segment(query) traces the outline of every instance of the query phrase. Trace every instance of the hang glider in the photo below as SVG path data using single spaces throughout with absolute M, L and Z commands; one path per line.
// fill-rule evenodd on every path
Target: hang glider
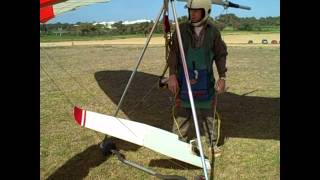
M 167 156 L 193 165 L 202 168 L 201 160 L 201 156 L 195 155 L 192 151 L 192 146 L 189 144 L 179 140 L 177 135 L 173 133 L 148 125 L 137 122 L 119 118 L 102 114 L 81 109 L 77 107 L 74 107 L 74 117 L 77 123 L 83 127 L 87 128 L 112 136 L 150 149 L 156 152 L 158 152 Z M 205 160 L 207 169 L 211 169 L 210 162 L 208 159 Z
M 112 0 L 40 0 L 40 23 L 44 23 L 50 20 L 56 16 L 66 12 L 74 10 L 79 8 L 97 3 L 105 3 L 110 1 Z
M 169 0 L 164 0 L 164 4 L 161 8 L 149 35 L 146 40 L 145 45 L 123 93 L 114 116 L 111 116 L 89 111 L 74 107 L 74 117 L 77 123 L 82 126 L 132 143 L 143 146 L 167 156 L 202 168 L 204 173 L 205 179 L 208 180 L 208 171 L 211 167 L 209 160 L 204 155 L 204 154 L 200 138 L 200 134 L 197 117 L 194 104 L 190 82 L 187 80 L 188 93 L 191 104 L 192 114 L 196 132 L 198 148 L 199 148 L 200 156 L 196 154 L 192 151 L 192 145 L 179 140 L 178 135 L 149 125 L 124 119 L 118 118 L 116 117 L 125 96 L 134 76 L 139 66 L 143 56 L 158 22 L 162 14 L 165 16 L 168 9 L 168 4 Z M 183 64 L 185 79 L 190 79 L 189 76 L 186 63 L 176 12 L 175 1 L 171 2 L 178 38 L 180 53 Z M 250 7 L 240 5 L 232 3 L 226 0 L 225 1 L 219 0 L 211 0 L 213 4 L 221 5 L 226 8 L 231 7 L 250 10 Z M 91 4 L 97 2 L 108 2 L 105 0 L 92 0 L 92 1 L 86 0 L 86 3 L 82 2 L 84 4 L 69 7 L 64 10 L 58 11 L 57 12 L 62 13 L 80 6 Z M 46 17 L 44 14 L 40 19 L 43 17 L 43 23 L 54 17 L 54 13 L 50 14 Z M 50 7 L 54 10 L 55 3 L 39 7 L 44 8 Z M 71 3 L 80 2 L 81 0 L 77 1 L 69 0 Z M 52 2 L 68 2 L 66 1 L 56 0 Z M 51 0 L 40 0 L 40 3 L 49 1 Z M 182 2 L 187 0 L 178 0 Z

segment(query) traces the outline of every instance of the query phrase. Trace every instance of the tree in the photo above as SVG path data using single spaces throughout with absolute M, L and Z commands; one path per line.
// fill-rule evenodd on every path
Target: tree
M 91 23 L 85 23 L 77 22 L 76 24 L 62 23 L 58 22 L 53 24 L 46 24 L 46 34 L 57 33 L 61 34 L 67 32 L 73 35 L 99 35 L 106 34 L 110 35 L 129 34 L 144 34 L 145 32 L 149 33 L 155 21 L 124 25 L 121 20 L 112 25 L 114 29 L 108 29 L 105 25 L 99 24 L 94 25 Z M 234 14 L 223 14 L 213 19 L 213 18 L 209 16 L 209 21 L 212 21 L 215 26 L 221 31 L 226 29 L 230 27 L 234 30 L 243 30 L 248 31 L 259 30 L 275 30 L 279 29 L 280 23 L 280 16 L 274 17 L 262 17 L 258 19 L 254 17 L 244 17 L 242 18 L 238 17 Z M 155 29 L 155 33 L 163 33 L 163 23 L 159 22 Z M 188 16 L 183 16 L 178 18 L 178 23 L 187 22 L 188 20 Z M 173 32 L 175 28 L 174 21 L 170 20 L 170 24 L 171 32 Z M 44 33 L 44 25 L 40 30 L 40 35 Z
M 179 24 L 183 22 L 187 22 L 188 20 L 188 16 L 182 16 L 178 18 L 177 19 Z
M 230 13 L 232 14 L 224 14 L 217 17 L 217 21 L 219 21 L 219 22 L 224 24 L 225 26 L 229 26 L 233 27 L 234 30 L 238 30 L 240 25 L 240 21 L 238 17 L 234 14 Z
M 122 35 L 123 34 L 125 34 L 126 28 L 124 24 L 123 25 L 123 21 L 119 21 L 115 23 L 114 22 L 113 27 L 115 27 L 118 33 Z
M 239 30 L 252 31 L 253 30 L 253 26 L 251 24 L 247 23 L 244 23 L 239 26 Z

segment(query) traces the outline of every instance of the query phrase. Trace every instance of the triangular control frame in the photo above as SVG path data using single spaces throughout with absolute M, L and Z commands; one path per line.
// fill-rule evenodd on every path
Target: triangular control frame
M 187 81 L 189 78 L 188 70 L 186 62 L 186 60 L 183 48 L 180 30 L 179 25 L 177 18 L 175 3 L 175 0 L 170 0 L 174 18 L 178 40 L 178 41 L 183 68 L 187 86 L 188 90 L 188 93 L 190 101 L 193 118 L 195 126 L 196 133 L 198 146 L 200 153 L 201 160 L 204 173 L 206 180 L 208 180 L 208 176 L 207 167 L 206 167 L 204 154 L 200 137 L 200 133 L 199 128 L 197 116 L 194 103 L 190 81 Z M 116 117 L 119 111 L 128 90 L 136 73 L 139 66 L 141 62 L 145 52 L 148 46 L 156 26 L 159 22 L 161 15 L 164 14 L 165 10 L 168 6 L 169 0 L 164 0 L 163 6 L 162 6 L 153 26 L 149 34 L 139 58 L 133 70 L 125 89 L 119 102 L 116 111 L 114 115 Z

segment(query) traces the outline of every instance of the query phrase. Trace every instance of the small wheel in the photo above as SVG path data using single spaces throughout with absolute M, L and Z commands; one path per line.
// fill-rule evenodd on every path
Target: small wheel
M 100 144 L 100 148 L 103 155 L 106 156 L 110 154 L 112 154 L 111 150 L 115 150 L 116 148 L 116 144 L 112 142 L 111 138 L 108 139 Z

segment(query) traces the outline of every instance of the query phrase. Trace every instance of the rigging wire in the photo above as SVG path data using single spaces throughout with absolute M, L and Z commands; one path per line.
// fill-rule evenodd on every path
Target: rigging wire
M 88 94 L 96 100 L 96 102 L 100 103 L 101 104 L 105 105 L 107 104 L 102 102 L 97 98 L 91 93 L 90 93 L 88 89 L 81 85 L 69 72 L 58 63 L 53 60 L 53 56 L 52 58 L 47 51 L 44 48 L 40 47 L 45 54 L 47 58 L 49 61 L 54 63 L 55 64 L 73 80 L 80 88 L 85 90 Z M 66 98 L 72 107 L 76 106 L 66 94 L 58 85 L 55 81 L 44 68 L 40 63 L 41 70 L 42 68 L 46 74 L 53 83 L 61 92 Z M 102 140 L 98 134 L 98 132 L 94 131 L 93 131 L 95 134 L 96 143 L 98 143 Z M 138 136 L 128 128 L 136 137 Z M 124 124 L 119 120 L 124 126 L 126 125 Z

